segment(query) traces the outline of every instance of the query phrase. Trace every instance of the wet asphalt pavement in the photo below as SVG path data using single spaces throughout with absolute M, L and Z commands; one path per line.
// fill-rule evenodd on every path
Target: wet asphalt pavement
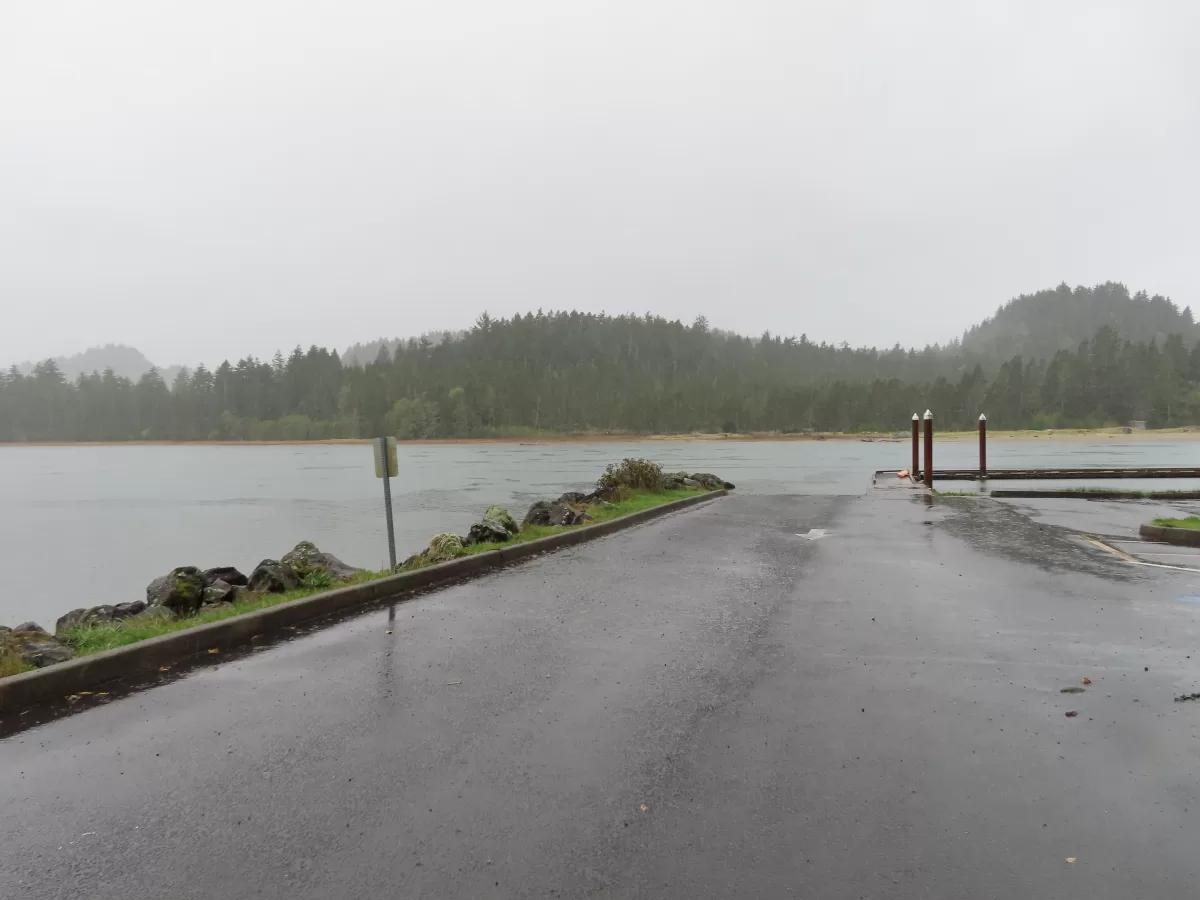
M 1200 703 L 1174 703 L 1174 695 L 1200 690 L 1200 575 L 1128 566 L 1000 503 L 949 498 L 928 509 L 914 493 L 845 498 L 735 496 L 481 579 L 380 611 L 27 730 L 0 742 L 0 897 L 41 898 L 637 897 L 652 898 L 1181 898 L 1200 891 Z

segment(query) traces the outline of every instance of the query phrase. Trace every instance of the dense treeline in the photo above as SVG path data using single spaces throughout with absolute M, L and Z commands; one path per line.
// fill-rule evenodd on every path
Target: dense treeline
M 375 361 L 361 367 L 344 365 L 335 352 L 315 347 L 267 362 L 249 359 L 179 373 L 170 386 L 153 370 L 134 382 L 105 371 L 68 382 L 50 360 L 23 376 L 15 367 L 0 379 L 0 441 L 249 440 L 291 440 L 395 434 L 402 438 L 477 436 L 575 430 L 674 433 L 694 431 L 839 431 L 904 429 L 912 411 L 933 408 L 942 427 L 969 427 L 983 410 L 996 428 L 1095 426 L 1145 418 L 1153 428 L 1200 422 L 1200 345 L 1187 346 L 1179 334 L 1143 342 L 1125 341 L 1112 327 L 1101 328 L 1091 339 L 1042 361 L 1016 357 L 1001 363 L 963 352 L 856 349 L 764 334 L 758 340 L 711 331 L 702 317 L 689 326 L 659 318 L 568 313 L 537 314 L 494 320 L 484 315 L 468 333 L 439 345 L 423 338 L 380 350 Z

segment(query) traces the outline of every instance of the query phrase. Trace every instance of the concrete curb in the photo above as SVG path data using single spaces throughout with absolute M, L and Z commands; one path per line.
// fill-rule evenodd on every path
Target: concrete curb
M 1139 535 L 1146 539 L 1181 546 L 1200 547 L 1200 530 L 1160 526 L 1145 524 L 1139 528 Z
M 222 650 L 249 643 L 252 639 L 319 618 L 369 606 L 441 584 L 469 579 L 545 552 L 579 544 L 727 494 L 724 489 L 678 500 L 594 525 L 577 528 L 526 543 L 458 559 L 356 585 L 347 586 L 231 618 L 175 632 L 37 670 L 0 679 L 0 713 L 93 689 L 109 681 L 153 671 L 215 647 Z

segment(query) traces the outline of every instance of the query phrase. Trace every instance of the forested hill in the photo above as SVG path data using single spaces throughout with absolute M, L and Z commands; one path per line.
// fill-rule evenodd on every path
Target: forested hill
M 136 380 L 156 366 L 137 349 L 124 345 L 110 344 L 91 348 L 70 356 L 55 358 L 54 362 L 65 377 L 72 380 L 79 376 L 110 369 L 117 375 Z M 172 366 L 165 369 L 158 369 L 165 378 L 172 379 L 181 367 Z M 18 365 L 19 370 L 26 374 L 32 373 L 35 362 L 26 362 Z
M 1180 334 L 1188 344 L 1200 338 L 1200 327 L 1194 323 L 1190 306 L 1181 310 L 1167 298 L 1141 291 L 1131 296 L 1126 285 L 1110 282 L 1090 288 L 1079 286 L 1073 289 L 1064 283 L 1056 288 L 1018 297 L 999 308 L 995 315 L 970 329 L 962 336 L 963 351 L 986 358 L 1006 360 L 1018 355 L 1033 359 L 1048 359 L 1060 350 L 1072 350 L 1102 327 L 1110 327 L 1127 340 L 1145 342 L 1155 340 L 1161 345 L 1169 334 Z
M 170 387 L 153 369 L 134 382 L 111 371 L 67 380 L 53 361 L 42 362 L 27 376 L 15 367 L 0 379 L 0 441 L 65 440 L 275 440 L 367 437 L 387 432 L 403 438 L 493 436 L 588 430 L 641 433 L 906 430 L 911 412 L 932 407 L 941 427 L 969 427 L 983 411 L 997 428 L 1091 426 L 1147 419 L 1152 427 L 1200 423 L 1200 345 L 1175 333 L 1160 341 L 1130 341 L 1106 325 L 1076 346 L 1044 360 L 1019 357 L 983 366 L 979 356 L 933 348 L 922 351 L 857 349 L 768 334 L 754 339 L 712 331 L 702 317 L 689 325 L 654 317 L 539 312 L 501 320 L 483 315 L 463 337 L 435 344 L 427 338 L 379 348 L 376 359 L 364 366 L 344 365 L 336 352 L 316 346 L 267 361 L 248 359 L 179 373 Z

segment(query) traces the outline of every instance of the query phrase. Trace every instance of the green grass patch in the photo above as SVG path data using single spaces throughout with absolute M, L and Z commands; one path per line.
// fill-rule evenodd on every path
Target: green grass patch
M 362 583 L 387 576 L 387 571 L 363 571 L 349 581 L 325 586 L 306 586 L 286 593 L 256 595 L 236 602 L 230 607 L 203 612 L 183 619 L 167 621 L 129 619 L 68 630 L 64 636 L 81 657 L 159 636 L 275 606 L 285 602 L 311 596 L 333 588 Z
M 334 588 L 371 581 L 392 574 L 386 571 L 364 571 L 348 582 L 332 583 L 324 579 L 308 578 L 301 588 L 282 594 L 257 595 L 238 601 L 231 607 L 203 612 L 181 620 L 161 621 L 131 619 L 71 629 L 63 636 L 76 650 L 79 656 L 85 656 L 167 634 L 271 607 L 292 600 L 308 597 Z M 589 507 L 592 524 L 617 518 L 677 500 L 706 493 L 703 489 L 665 491 L 632 491 L 620 500 L 606 506 Z M 467 547 L 463 555 L 472 555 L 538 539 L 567 529 L 548 526 L 529 526 L 504 544 L 495 543 L 477 544 Z M 29 669 L 17 658 L 11 660 L 5 656 L 0 658 L 0 677 Z
M 1087 494 L 1096 493 L 1117 494 L 1134 498 L 1145 498 L 1149 492 L 1142 490 L 1115 488 L 1093 487 L 1067 487 L 1055 489 L 1065 492 Z M 1169 491 L 1157 493 L 1173 493 Z
M 6 652 L 0 653 L 0 678 L 6 677 L 33 670 L 34 667 L 23 662 L 20 656 L 16 653 Z
M 1196 530 L 1200 530 L 1200 517 L 1194 516 L 1184 518 L 1158 518 L 1153 521 L 1152 525 L 1163 527 L 1179 528 Z
M 1169 499 L 1175 496 L 1196 494 L 1197 490 L 1178 489 L 1168 490 L 1105 488 L 1095 487 L 1061 488 L 1065 492 L 1085 494 L 1103 493 L 1113 495 L 1117 495 L 1121 498 L 1140 499 Z

